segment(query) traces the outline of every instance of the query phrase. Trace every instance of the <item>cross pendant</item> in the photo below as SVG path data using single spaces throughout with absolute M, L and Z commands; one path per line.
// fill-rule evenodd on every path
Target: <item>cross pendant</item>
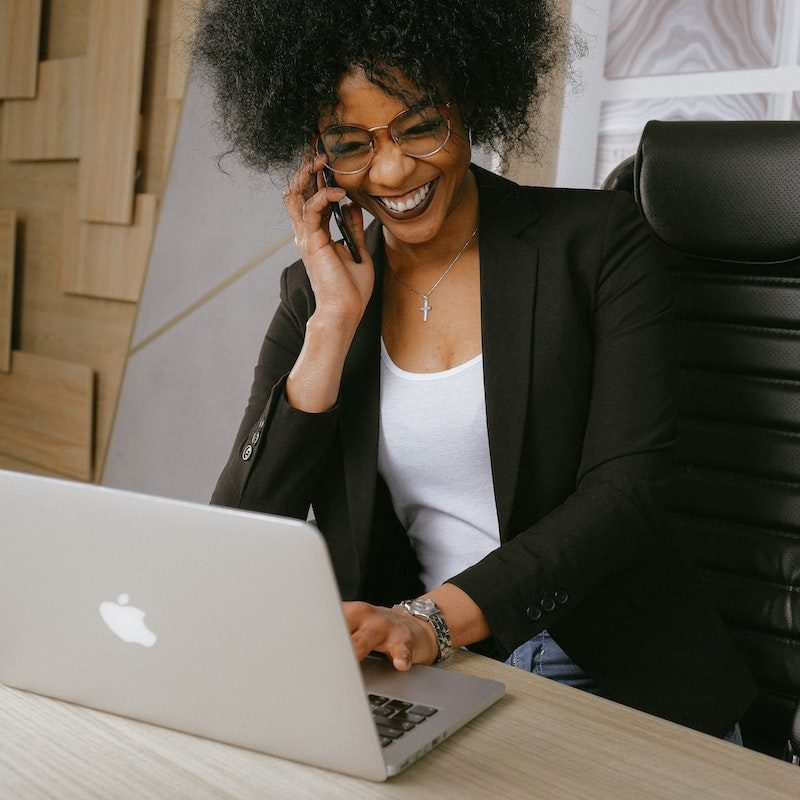
M 432 307 L 429 303 L 427 295 L 423 295 L 423 304 L 418 310 L 422 311 L 423 317 L 423 321 L 428 322 L 428 314 Z

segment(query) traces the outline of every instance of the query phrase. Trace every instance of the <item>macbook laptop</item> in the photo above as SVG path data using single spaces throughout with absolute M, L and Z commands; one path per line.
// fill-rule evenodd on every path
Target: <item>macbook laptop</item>
M 382 657 L 356 662 L 325 543 L 313 525 L 294 520 L 146 496 L 84 484 L 0 471 L 0 683 L 324 768 L 374 780 L 395 775 L 502 696 L 503 684 L 438 668 L 417 666 L 399 673 Z

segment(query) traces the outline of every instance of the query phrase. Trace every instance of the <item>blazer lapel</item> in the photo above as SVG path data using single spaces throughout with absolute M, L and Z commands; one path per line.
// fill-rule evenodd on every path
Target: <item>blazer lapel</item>
M 538 213 L 527 195 L 516 184 L 473 166 L 478 185 L 480 202 L 480 219 L 479 236 L 483 365 L 491 467 L 501 540 L 506 541 L 516 492 L 532 377 L 533 323 L 539 251 L 518 236 L 538 218 Z
M 350 523 L 359 563 L 363 567 L 366 561 L 376 488 L 380 400 L 380 343 L 382 300 L 381 293 L 384 258 L 382 228 L 376 219 L 366 230 L 366 245 L 373 258 L 375 270 L 375 287 L 345 361 L 340 394 L 340 434 Z

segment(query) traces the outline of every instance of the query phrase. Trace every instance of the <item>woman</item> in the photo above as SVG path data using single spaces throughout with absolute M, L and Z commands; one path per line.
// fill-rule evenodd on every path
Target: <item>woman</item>
M 246 415 L 211 502 L 305 519 L 310 505 L 330 550 L 357 656 L 384 651 L 399 670 L 445 658 L 451 647 L 472 646 L 511 663 L 719 736 L 727 735 L 754 697 L 755 688 L 718 618 L 703 601 L 690 564 L 671 548 L 659 506 L 674 425 L 674 371 L 670 353 L 670 312 L 660 250 L 623 193 L 524 188 L 470 165 L 470 140 L 504 149 L 524 143 L 544 74 L 559 60 L 560 24 L 549 2 L 364 3 L 352 9 L 306 4 L 219 0 L 207 9 L 197 51 L 217 89 L 222 121 L 233 146 L 251 166 L 266 169 L 302 160 L 284 195 L 302 259 L 282 273 L 281 303 L 265 338 Z M 345 198 L 354 253 L 329 235 L 330 205 Z M 365 233 L 362 208 L 376 218 Z

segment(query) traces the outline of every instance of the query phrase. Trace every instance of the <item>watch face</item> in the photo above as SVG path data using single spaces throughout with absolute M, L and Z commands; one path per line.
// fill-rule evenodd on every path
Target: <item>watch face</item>
M 410 606 L 413 613 L 422 613 L 429 614 L 435 612 L 437 609 L 436 604 L 431 600 L 426 598 L 424 599 L 416 599 L 411 601 Z

